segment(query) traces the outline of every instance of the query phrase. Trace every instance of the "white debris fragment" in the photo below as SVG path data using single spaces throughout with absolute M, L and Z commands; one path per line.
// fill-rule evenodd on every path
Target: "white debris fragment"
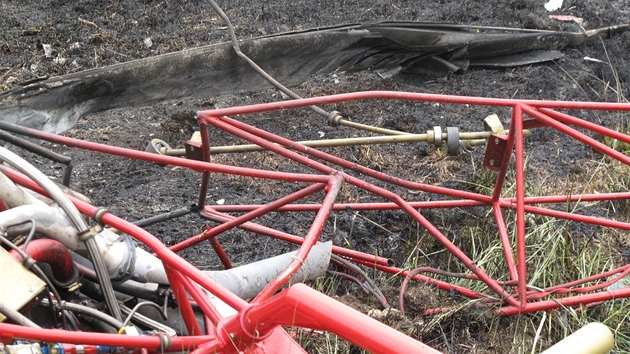
M 563 4 L 563 0 L 549 0 L 544 6 L 546 10 L 550 12 L 555 11 L 561 8 Z
M 549 18 L 561 21 L 572 21 L 578 24 L 582 24 L 584 21 L 584 19 L 578 17 L 566 15 L 549 15 Z
M 75 42 L 71 44 L 69 48 L 71 50 L 80 49 L 81 46 L 79 42 Z
M 42 45 L 44 52 L 46 58 L 50 58 L 52 55 L 52 46 L 49 44 L 42 44 Z
M 62 57 L 57 57 L 53 59 L 53 62 L 57 64 L 61 65 L 65 64 L 67 59 Z
M 225 203 L 225 199 L 220 199 L 216 201 L 216 204 L 221 205 L 223 205 Z
M 322 131 L 318 131 L 319 137 L 321 138 L 325 136 L 325 132 Z
M 375 72 L 383 79 L 387 79 L 392 77 L 396 75 L 402 71 L 402 66 L 397 66 L 395 67 L 390 69 L 378 70 Z
M 151 48 L 153 45 L 152 39 L 149 37 L 148 37 L 144 39 L 143 42 L 146 48 Z
M 600 63 L 604 63 L 604 61 L 594 58 L 593 58 L 586 56 L 583 59 L 586 61 L 590 61 Z

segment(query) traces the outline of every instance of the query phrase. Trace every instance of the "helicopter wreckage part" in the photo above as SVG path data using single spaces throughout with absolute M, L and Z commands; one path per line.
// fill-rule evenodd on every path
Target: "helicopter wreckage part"
M 560 50 L 627 30 L 630 25 L 620 25 L 577 33 L 411 22 L 381 22 L 370 24 L 355 24 L 286 33 L 241 41 L 240 49 L 272 77 L 288 86 L 300 84 L 310 75 L 342 71 L 377 70 L 381 69 L 417 73 L 442 74 L 474 68 L 505 67 L 544 62 L 562 57 Z M 190 49 L 50 78 L 21 86 L 0 94 L 0 114 L 5 121 L 51 132 L 59 133 L 71 128 L 86 113 L 124 107 L 143 106 L 167 99 L 212 97 L 228 93 L 258 91 L 270 87 L 269 83 L 252 68 L 248 62 L 239 58 L 231 43 L 222 43 Z
M 629 231 L 630 223 L 564 211 L 566 203 L 630 200 L 630 192 L 592 194 L 529 196 L 525 191 L 525 138 L 528 129 L 554 129 L 628 166 L 630 158 L 583 133 L 588 132 L 630 143 L 630 137 L 564 113 L 589 110 L 630 111 L 630 104 L 515 100 L 379 91 L 363 92 L 197 112 L 200 125 L 199 161 L 83 141 L 0 122 L 0 129 L 60 144 L 159 164 L 181 166 L 201 173 L 201 180 L 197 207 L 182 209 L 181 216 L 197 210 L 202 218 L 220 223 L 169 248 L 143 228 L 73 196 L 59 196 L 31 169 L 0 149 L 0 155 L 19 167 L 20 172 L 0 164 L 0 197 L 9 209 L 0 212 L 0 230 L 7 239 L 20 244 L 22 235 L 33 230 L 40 236 L 60 241 L 64 247 L 91 258 L 72 213 L 91 217 L 90 237 L 105 265 L 105 274 L 90 262 L 76 266 L 85 275 L 85 285 L 76 290 L 89 304 L 110 309 L 101 315 L 116 333 L 76 332 L 70 319 L 62 329 L 36 328 L 0 322 L 3 341 L 9 346 L 14 338 L 33 340 L 39 346 L 59 346 L 72 352 L 82 346 L 100 345 L 115 348 L 142 348 L 151 351 L 167 351 L 182 348 L 196 352 L 305 352 L 284 327 L 301 327 L 332 332 L 372 352 L 436 352 L 431 348 L 302 284 L 289 285 L 309 266 L 313 255 L 313 277 L 323 274 L 333 253 L 338 266 L 349 262 L 406 278 L 404 282 L 417 281 L 477 300 L 476 304 L 501 316 L 598 303 L 630 296 L 630 288 L 626 286 L 630 265 L 605 270 L 580 279 L 541 288 L 533 287 L 528 277 L 526 215 L 537 215 Z M 402 179 L 349 161 L 230 118 L 234 116 L 365 99 L 384 99 L 511 108 L 511 122 L 508 130 L 487 120 L 485 166 L 498 172 L 493 191 L 485 194 Z M 469 271 L 456 274 L 428 266 L 410 270 L 397 267 L 387 259 L 318 241 L 333 212 L 352 210 L 401 210 L 411 217 Z M 505 259 L 505 274 L 491 275 L 451 241 L 439 228 L 421 214 L 429 208 L 486 208 L 494 218 Z M 212 239 L 218 243 L 214 248 L 220 254 L 219 236 L 235 227 L 300 245 L 296 252 L 219 272 L 213 279 L 209 272 L 201 271 L 174 253 Z M 214 126 L 301 165 L 312 173 L 287 173 L 209 163 L 211 149 L 207 130 Z M 262 205 L 206 205 L 206 198 L 211 181 L 210 172 L 272 180 L 307 183 L 306 187 Z M 304 236 L 294 235 L 255 223 L 253 219 L 272 212 L 305 212 L 317 213 Z M 115 280 L 117 295 L 138 296 L 138 304 L 151 303 L 135 311 L 118 306 L 129 320 L 118 319 L 104 298 L 106 288 L 89 296 L 94 277 L 101 283 Z M 359 188 L 386 202 L 336 203 L 337 195 L 343 184 Z M 428 143 L 460 148 L 461 133 L 436 127 L 423 136 Z M 515 196 L 503 194 L 509 170 L 514 169 Z M 482 287 L 470 288 L 445 279 L 460 278 L 481 283 Z M 408 201 L 390 190 L 397 185 L 414 192 Z M 264 279 L 260 284 L 242 285 L 238 282 L 249 277 Z M 163 315 L 168 312 L 168 325 L 159 329 L 156 323 Z M 33 192 L 55 200 L 60 206 L 47 204 Z M 78 313 L 81 305 L 74 302 L 64 313 Z M 301 199 L 317 197 L 321 202 L 301 203 Z M 510 232 L 506 215 L 511 215 L 515 228 Z M 63 308 L 63 301 L 55 299 L 47 303 Z M 424 310 L 428 314 L 444 310 L 439 308 Z M 226 253 L 221 264 L 231 264 Z M 379 187 L 367 181 L 377 179 Z M 404 286 L 399 296 L 404 300 Z M 168 308 L 158 312 L 155 307 Z

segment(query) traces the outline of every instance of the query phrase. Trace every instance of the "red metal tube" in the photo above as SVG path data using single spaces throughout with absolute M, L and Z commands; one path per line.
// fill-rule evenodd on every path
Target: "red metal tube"
M 219 242 L 216 237 L 212 237 L 208 239 L 210 244 L 219 258 L 224 268 L 225 269 L 229 269 L 233 268 L 233 266 L 229 259 L 228 255 L 227 254 Z M 207 230 L 210 230 L 209 226 Z
M 396 330 L 302 284 L 296 284 L 266 301 L 258 304 L 239 314 L 239 321 L 248 333 L 264 333 L 275 325 L 302 327 L 329 331 L 360 346 L 370 352 L 377 353 L 438 353 L 440 352 L 397 331 Z
M 303 198 L 325 188 L 326 184 L 318 183 L 305 188 L 289 195 L 281 198 L 262 207 L 240 216 L 213 228 L 197 237 L 190 238 L 170 247 L 170 251 L 177 252 L 210 238 L 250 220 L 274 210 L 278 207 Z
M 630 230 L 630 223 L 623 222 L 607 219 L 571 213 L 545 208 L 534 207 L 526 205 L 524 208 L 525 212 L 533 214 L 548 216 L 556 218 L 587 223 L 600 226 L 611 227 L 624 230 Z M 515 209 L 515 206 L 513 202 L 505 202 L 502 200 L 499 201 L 501 207 Z
M 524 112 L 537 120 L 542 122 L 551 127 L 579 141 L 584 143 L 593 148 L 630 166 L 630 157 L 605 145 L 602 143 L 564 124 L 566 123 L 577 125 L 587 129 L 592 128 L 594 132 L 609 136 L 613 133 L 611 130 L 595 125 L 587 125 L 585 121 L 566 115 L 562 115 L 551 110 L 544 111 L 554 116 L 553 118 L 531 107 L 524 107 Z M 563 119 L 563 122 L 556 121 L 558 118 Z M 620 134 L 614 134 L 618 139 Z M 626 141 L 627 137 L 622 139 Z
M 517 256 L 518 262 L 517 266 L 518 282 L 518 290 L 521 306 L 524 306 L 526 302 L 527 280 L 526 253 L 525 213 L 524 205 L 525 191 L 524 158 L 524 148 L 522 118 L 523 107 L 518 105 L 513 108 L 512 122 L 510 130 L 514 130 L 515 150 L 515 168 L 516 190 L 516 228 Z
M 630 136 L 620 132 L 595 124 L 554 110 L 546 108 L 539 108 L 540 112 L 550 117 L 566 124 L 575 125 L 589 130 L 602 135 L 611 137 L 611 138 L 625 142 L 630 144 Z
M 254 299 L 251 303 L 257 303 L 265 300 L 272 296 L 278 289 L 288 282 L 291 277 L 296 273 L 304 262 L 313 246 L 318 240 L 325 225 L 330 215 L 332 208 L 343 183 L 343 177 L 339 174 L 331 175 L 331 180 L 327 188 L 327 193 L 325 198 L 322 203 L 322 207 L 315 217 L 311 227 L 306 235 L 302 244 L 293 259 L 289 264 L 286 269 L 276 276 Z
M 37 262 L 46 263 L 50 264 L 54 282 L 63 287 L 68 286 L 75 282 L 79 278 L 79 273 L 73 262 L 70 251 L 61 243 L 55 240 L 49 239 L 36 239 L 29 242 L 26 249 L 22 246 L 20 248 Z M 21 256 L 16 250 L 10 250 L 11 254 L 20 261 L 23 261 Z
M 168 278 L 174 296 L 177 302 L 179 311 L 186 326 L 189 335 L 201 335 L 202 332 L 197 322 L 195 314 L 185 288 L 182 282 L 184 281 L 178 272 L 165 265 L 164 268 Z
M 286 149 L 289 148 L 331 163 L 336 165 L 386 182 L 392 184 L 397 185 L 414 190 L 418 190 L 426 192 L 440 194 L 457 198 L 464 198 L 473 201 L 479 201 L 487 203 L 491 203 L 491 198 L 486 195 L 413 182 L 389 175 L 348 161 L 326 153 L 319 150 L 307 147 L 303 145 L 227 117 L 220 117 L 221 121 L 228 123 L 233 126 L 248 133 L 244 134 L 214 119 L 209 119 L 208 122 L 229 132 L 289 158 L 295 153 Z M 306 166 L 317 168 L 316 166 L 322 166 L 321 171 L 329 169 L 329 167 L 298 155 L 300 157 L 294 161 L 303 161 Z M 286 148 L 272 144 L 272 142 L 288 147 Z
M 501 241 L 504 254 L 506 260 L 506 264 L 512 280 L 518 280 L 518 274 L 516 266 L 514 259 L 513 251 L 506 226 L 500 206 L 495 202 L 493 205 L 493 210 L 495 218 L 497 223 L 497 227 L 499 232 L 499 237 Z
M 490 204 L 484 202 L 465 200 L 439 200 L 435 201 L 411 201 L 407 202 L 415 209 L 455 208 L 464 207 L 487 206 Z M 333 207 L 333 211 L 359 210 L 392 210 L 401 209 L 400 206 L 394 203 L 371 203 L 336 203 Z M 322 204 L 289 204 L 274 210 L 280 212 L 295 212 L 318 211 Z M 263 206 L 254 204 L 255 205 L 213 205 L 212 208 L 217 211 L 224 212 L 246 212 Z M 567 196 L 561 196 L 562 200 L 559 202 L 566 202 Z M 628 199 L 630 199 L 630 193 L 628 193 Z
M 57 329 L 42 329 L 4 323 L 0 323 L 0 332 L 3 338 L 11 338 L 31 340 L 46 342 L 80 344 L 133 348 L 148 348 L 151 350 L 160 351 L 161 338 L 158 336 L 135 336 L 89 332 L 70 331 Z M 173 350 L 190 350 L 202 344 L 206 344 L 215 341 L 215 336 L 209 335 L 202 336 L 170 337 L 171 344 L 170 348 Z
M 549 196 L 526 196 L 524 200 L 525 205 L 538 204 L 596 201 L 619 200 L 630 199 L 630 192 L 618 192 L 614 193 L 586 194 L 557 195 Z M 487 206 L 492 205 L 484 202 L 465 200 L 445 200 L 441 201 L 411 201 L 407 202 L 415 209 L 456 208 L 468 207 Z M 358 210 L 392 210 L 401 209 L 400 206 L 394 203 L 338 203 L 333 206 L 333 211 Z M 220 212 L 247 212 L 263 206 L 259 204 L 252 204 L 250 205 L 212 205 L 213 209 Z M 295 212 L 316 211 L 320 208 L 321 204 L 289 204 L 274 210 L 280 212 Z M 502 205 L 512 204 L 516 204 L 516 198 L 497 198 L 497 201 L 501 199 Z
M 220 314 L 217 310 L 207 299 L 206 294 L 202 292 L 198 285 L 193 283 L 186 277 L 180 274 L 179 272 L 173 271 L 174 275 L 179 278 L 186 291 L 190 294 L 202 311 L 207 317 L 211 321 L 211 325 L 212 324 L 216 326 L 222 318 Z M 207 323 L 206 334 L 211 334 L 209 327 L 210 323 Z
M 510 315 L 533 312 L 540 311 L 545 311 L 555 309 L 562 307 L 569 307 L 584 304 L 630 297 L 630 288 L 625 288 L 619 290 L 602 292 L 598 292 L 593 294 L 586 294 L 541 301 L 527 303 L 525 307 L 521 308 L 517 306 L 507 306 L 500 309 L 496 310 L 496 314 L 506 315 Z
M 508 138 L 501 163 L 501 167 L 498 173 L 492 195 L 493 202 L 495 202 L 501 198 L 501 194 L 507 173 L 508 169 L 515 143 L 515 136 L 514 129 L 510 129 L 508 132 Z
M 539 107 L 581 110 L 585 109 L 594 110 L 630 111 L 630 104 L 622 103 L 614 103 L 567 101 L 525 100 L 504 99 L 433 94 L 390 91 L 365 91 L 359 92 L 340 94 L 321 97 L 306 98 L 293 100 L 259 104 L 237 107 L 223 108 L 198 112 L 199 119 L 206 119 L 213 117 L 232 116 L 242 114 L 248 114 L 318 105 L 329 104 L 346 101 L 352 101 L 372 99 L 384 99 L 461 104 L 487 106 L 512 107 L 517 104 L 526 104 L 533 107 Z
M 249 231 L 265 235 L 300 245 L 304 242 L 304 238 L 251 222 L 247 222 L 240 225 L 239 227 Z M 337 246 L 332 245 L 332 253 L 351 260 L 361 259 L 372 264 L 379 264 L 387 266 L 393 265 L 393 262 L 389 259 Z M 220 222 L 225 222 L 233 219 L 236 217 L 219 212 L 215 210 L 216 206 L 206 206 L 201 213 L 208 218 Z M 322 207 L 319 203 L 317 211 Z
M 186 159 L 125 148 L 86 141 L 36 130 L 20 126 L 15 126 L 10 129 L 5 130 L 20 134 L 30 136 L 57 144 L 113 155 L 139 160 L 147 161 L 165 165 L 169 165 L 185 167 L 197 171 L 207 171 L 252 177 L 266 179 L 291 181 L 313 183 L 326 183 L 329 177 L 325 175 L 316 175 L 293 173 L 286 173 L 225 165 Z

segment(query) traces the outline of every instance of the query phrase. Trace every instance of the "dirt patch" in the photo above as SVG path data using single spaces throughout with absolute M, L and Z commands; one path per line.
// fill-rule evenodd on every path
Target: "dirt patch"
M 174 1 L 40 1 L 26 5 L 22 1 L 6 0 L 0 3 L 0 93 L 25 81 L 83 70 L 227 40 L 225 26 L 204 2 Z M 614 102 L 622 100 L 630 81 L 630 32 L 612 38 L 565 50 L 563 58 L 550 63 L 498 70 L 479 70 L 439 77 L 400 75 L 385 79 L 373 72 L 339 73 L 315 76 L 295 89 L 304 97 L 364 90 L 393 90 L 489 97 Z M 238 0 L 219 3 L 234 23 L 239 38 L 345 23 L 384 20 L 434 21 L 478 25 L 576 31 L 623 23 L 629 20 L 630 10 L 624 1 L 566 1 L 560 13 L 585 19 L 581 25 L 549 19 L 541 1 L 489 1 L 423 2 L 370 0 L 364 1 L 278 1 Z M 190 171 L 90 153 L 44 144 L 72 158 L 75 166 L 72 187 L 116 214 L 135 220 L 186 206 L 197 200 L 199 175 Z M 198 126 L 193 114 L 198 110 L 280 100 L 282 96 L 274 88 L 262 92 L 166 102 L 154 106 L 97 113 L 84 117 L 68 136 L 143 150 L 150 139 L 159 138 L 179 147 Z M 425 316 L 420 311 L 460 300 L 421 284 L 411 286 L 406 295 L 408 317 L 392 311 L 379 318 L 445 352 L 508 352 L 517 350 L 512 341 L 521 321 L 534 321 L 539 318 L 499 319 L 470 306 L 444 316 Z M 336 213 L 323 234 L 343 246 L 388 257 L 403 267 L 420 254 L 436 252 L 435 266 L 449 268 L 451 259 L 439 253 L 441 248 L 404 214 L 396 212 L 377 213 L 348 211 Z M 377 170 L 420 182 L 474 190 L 485 182 L 474 179 L 481 167 L 470 162 L 481 160 L 482 148 L 452 158 L 424 144 L 404 144 L 393 146 L 330 148 L 324 150 Z M 334 108 L 357 122 L 422 134 L 436 126 L 457 126 L 463 131 L 480 131 L 483 117 L 496 112 L 505 124 L 510 120 L 507 111 L 475 107 L 369 101 L 341 104 Z M 529 137 L 527 158 L 534 163 L 527 173 L 556 186 L 586 179 L 589 163 L 600 155 L 554 132 L 542 129 Z M 320 118 L 305 110 L 241 117 L 244 121 L 295 140 L 347 137 L 357 132 L 329 126 Z M 208 203 L 266 203 L 301 186 L 278 182 L 263 183 L 249 178 L 215 175 L 208 192 Z M 242 264 L 294 249 L 292 245 L 234 230 L 220 237 L 234 264 Z M 426 211 L 425 216 L 459 244 L 466 245 L 463 229 L 467 223 L 486 219 L 484 212 L 473 213 Z M 264 152 L 213 156 L 213 162 L 284 171 L 302 170 L 287 161 Z M 198 233 L 204 222 L 194 215 L 148 228 L 169 246 Z M 313 214 L 278 214 L 263 216 L 258 222 L 300 235 L 305 233 Z M 341 299 L 367 313 L 380 305 L 352 285 L 342 285 L 336 290 Z M 204 248 L 196 247 L 182 252 L 194 265 L 205 268 L 219 268 L 218 259 Z M 628 115 L 605 113 L 583 117 L 614 129 L 627 122 Z M 345 186 L 339 202 L 371 201 L 370 194 Z M 210 138 L 217 145 L 231 145 L 242 141 L 225 133 L 212 130 Z M 29 157 L 52 177 L 60 180 L 61 170 L 34 156 Z M 387 296 L 393 304 L 399 281 L 384 281 Z M 519 342 L 531 346 L 534 326 L 529 326 Z M 628 242 L 622 248 L 617 262 L 627 262 Z M 566 182 L 549 176 L 568 175 Z M 408 197 L 410 192 L 400 188 L 396 192 Z M 548 336 L 546 344 L 558 338 Z M 44 47 L 52 49 L 47 57 Z M 592 212 L 606 214 L 606 209 Z

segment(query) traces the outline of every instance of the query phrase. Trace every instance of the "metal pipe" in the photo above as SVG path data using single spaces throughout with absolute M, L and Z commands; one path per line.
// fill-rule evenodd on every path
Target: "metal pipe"
M 64 302 L 63 307 L 65 310 L 82 313 L 92 317 L 101 321 L 113 327 L 117 330 L 122 327 L 122 322 L 109 315 L 106 314 L 94 308 L 86 306 L 71 302 Z M 46 299 L 43 299 L 41 304 L 45 306 L 51 306 L 50 302 Z M 57 306 L 61 306 L 59 302 L 55 301 Z
M 22 314 L 18 311 L 6 305 L 2 302 L 0 302 L 0 313 L 12 321 L 20 325 L 25 326 L 31 328 L 41 328 L 41 327 Z
M 7 177 L 2 173 L 0 173 L 0 197 L 6 204 L 7 208 L 12 208 L 17 206 L 29 204 L 34 205 L 45 205 L 45 203 L 32 195 L 28 193 L 23 189 L 16 185 Z
M 65 214 L 58 208 L 50 207 L 46 205 L 21 205 L 0 213 L 0 228 L 6 228 L 8 236 L 13 236 L 22 232 L 26 229 L 27 225 L 12 227 L 7 230 L 8 225 L 22 224 L 32 219 L 36 221 L 36 232 L 47 237 L 57 240 L 72 250 L 81 250 L 85 251 L 85 246 L 76 238 L 77 230 L 67 218 Z
M 322 203 L 322 207 L 317 213 L 307 234 L 304 238 L 304 241 L 289 264 L 257 295 L 253 302 L 263 301 L 270 297 L 279 289 L 291 280 L 305 264 L 306 260 L 322 233 L 324 226 L 332 212 L 332 208 L 344 181 L 343 177 L 341 173 L 337 173 L 331 176 L 331 180 L 328 186 L 326 196 Z
M 22 148 L 28 151 L 44 157 L 55 162 L 67 165 L 63 175 L 62 184 L 69 187 L 71 174 L 73 167 L 71 158 L 57 153 L 21 138 L 12 135 L 0 130 L 0 139 Z
M 135 221 L 134 224 L 142 227 L 165 221 L 182 216 L 188 214 L 193 211 L 191 207 L 184 207 L 186 208 L 181 208 L 170 212 L 157 215 L 147 218 Z
M 426 142 L 431 139 L 428 134 L 413 134 L 400 132 L 399 134 L 392 134 L 385 136 L 364 137 L 315 140 L 297 141 L 296 143 L 309 147 L 318 148 L 363 145 L 370 145 L 394 143 Z M 237 153 L 263 151 L 267 149 L 255 144 L 246 144 L 244 145 L 222 146 L 214 146 L 210 147 L 210 154 Z M 493 132 L 463 132 L 459 134 L 459 140 L 463 142 L 467 147 L 481 146 L 486 144 L 486 140 Z M 186 149 L 171 149 L 166 147 L 162 147 L 157 150 L 159 154 L 171 156 L 186 156 Z M 442 135 L 442 141 L 447 141 L 447 136 L 445 132 Z
M 224 165 L 156 154 L 127 148 L 96 143 L 40 131 L 4 122 L 0 120 L 0 129 L 70 147 L 74 147 L 102 153 L 162 164 L 184 167 L 197 171 L 204 171 L 246 176 L 250 177 L 285 181 L 287 180 L 299 182 L 314 183 L 324 183 L 328 182 L 328 176 L 316 174 L 285 173 L 273 171 Z
M 214 237 L 219 234 L 269 212 L 303 198 L 324 189 L 326 185 L 322 183 L 314 184 L 263 206 L 231 220 L 204 232 L 198 237 L 194 238 L 190 238 L 170 247 L 170 251 L 177 252 L 210 238 Z
M 515 169 L 516 191 L 516 223 L 517 263 L 518 288 L 519 300 L 522 307 L 526 305 L 527 299 L 526 295 L 527 289 L 526 243 L 525 222 L 525 205 L 524 201 L 525 195 L 524 147 L 522 130 L 523 110 L 521 104 L 514 107 L 512 115 L 512 125 L 514 131 L 515 151 Z
M 241 312 L 237 318 L 231 319 L 232 323 L 239 321 L 239 327 L 247 333 L 265 333 L 276 325 L 311 328 L 330 331 L 372 353 L 440 353 L 440 352 L 394 329 L 302 284 L 296 284 L 265 302 L 253 306 L 246 311 Z M 231 323 L 227 322 L 224 326 L 231 329 Z

